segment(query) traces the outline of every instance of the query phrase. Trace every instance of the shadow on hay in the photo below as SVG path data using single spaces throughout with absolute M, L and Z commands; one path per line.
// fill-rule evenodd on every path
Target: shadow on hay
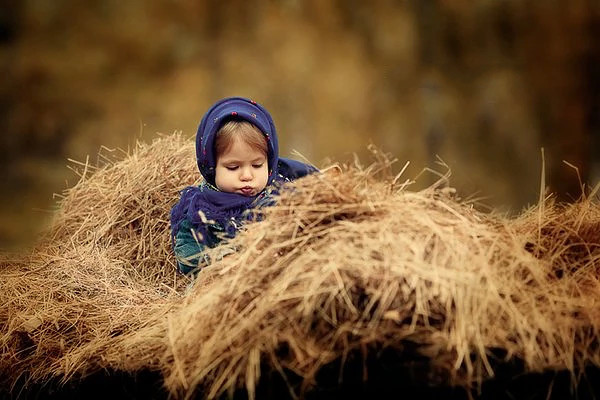
M 45 382 L 25 384 L 26 379 L 22 378 L 17 382 L 12 390 L 5 388 L 0 388 L 0 399 L 16 399 L 92 399 L 99 398 L 114 399 L 118 398 L 137 399 L 165 399 L 169 396 L 162 384 L 162 378 L 159 372 L 147 370 L 132 374 L 121 371 L 103 370 L 80 379 L 74 379 L 62 384 L 59 379 L 51 379 Z
M 484 382 L 479 392 L 475 389 L 470 396 L 465 388 L 433 383 L 429 361 L 426 357 L 418 356 L 416 350 L 407 347 L 401 352 L 391 349 L 370 349 L 366 351 L 352 351 L 343 363 L 338 359 L 326 365 L 317 373 L 315 386 L 301 395 L 302 378 L 289 370 L 285 370 L 285 378 L 276 370 L 263 368 L 256 392 L 256 399 L 292 399 L 291 388 L 300 399 L 376 398 L 383 399 L 394 398 L 427 400 L 432 399 L 464 400 L 471 399 L 576 399 L 580 400 L 595 399 L 600 395 L 600 368 L 588 367 L 577 385 L 574 387 L 570 372 L 565 370 L 540 373 L 525 373 L 523 363 L 517 359 L 507 363 L 499 360 L 503 358 L 502 350 L 496 350 L 495 377 Z M 0 398 L 25 399 L 69 399 L 92 398 L 165 399 L 170 397 L 164 386 L 161 374 L 155 371 L 145 370 L 133 374 L 113 370 L 97 372 L 81 379 L 61 384 L 58 379 L 24 386 L 23 378 L 11 392 L 7 388 L 0 389 Z M 233 399 L 248 399 L 246 390 L 240 389 L 233 393 Z M 205 397 L 200 387 L 195 396 L 200 399 Z M 230 399 L 230 395 L 224 394 L 219 399 Z
M 492 379 L 485 381 L 479 392 L 475 389 L 469 394 L 466 388 L 458 386 L 448 386 L 441 381 L 434 383 L 429 358 L 418 355 L 416 349 L 405 348 L 402 352 L 389 349 L 369 349 L 365 352 L 355 351 L 348 355 L 343 367 L 340 359 L 324 366 L 316 375 L 316 386 L 299 397 L 307 399 L 370 398 L 437 399 L 464 400 L 472 398 L 489 399 L 596 399 L 600 392 L 600 369 L 593 367 L 587 368 L 584 375 L 575 387 L 570 372 L 566 370 L 540 373 L 524 373 L 525 369 L 521 360 L 514 360 L 508 363 L 499 361 L 495 366 L 496 376 Z M 262 376 L 257 389 L 257 399 L 270 399 L 293 398 L 285 382 L 277 371 L 265 371 L 267 376 Z M 301 378 L 286 370 L 286 379 L 288 384 L 300 386 Z M 234 398 L 247 399 L 246 392 L 239 390 Z M 496 356 L 501 360 L 501 349 Z

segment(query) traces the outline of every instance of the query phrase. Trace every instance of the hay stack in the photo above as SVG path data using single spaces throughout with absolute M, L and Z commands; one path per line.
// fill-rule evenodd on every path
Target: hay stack
M 82 163 L 79 169 L 81 179 L 75 186 L 65 192 L 51 229 L 29 256 L 22 260 L 6 260 L 2 263 L 0 296 L 3 306 L 0 310 L 0 342 L 2 346 L 0 370 L 11 378 L 26 372 L 35 382 L 56 374 L 67 379 L 74 374 L 85 374 L 105 365 L 127 370 L 150 366 L 156 367 L 163 343 L 150 337 L 140 345 L 144 348 L 130 357 L 130 349 L 123 346 L 125 338 L 166 313 L 186 281 L 176 275 L 171 255 L 168 228 L 168 209 L 182 186 L 193 182 L 193 149 L 184 145 L 180 136 L 170 136 L 149 145 L 141 145 L 130 155 L 116 163 L 110 161 L 114 152 L 104 149 L 102 155 L 105 166 L 97 168 Z
M 589 364 L 600 366 L 598 343 L 598 269 L 600 265 L 600 208 L 593 196 L 569 207 L 544 204 L 514 219 L 482 213 L 453 197 L 452 191 L 439 185 L 415 193 L 385 174 L 389 163 L 384 158 L 366 169 L 355 166 L 299 180 L 259 222 L 251 224 L 229 244 L 239 251 L 203 270 L 190 290 L 184 290 L 187 281 L 176 276 L 169 248 L 167 213 L 180 188 L 196 179 L 192 144 L 175 135 L 144 145 L 122 161 L 99 169 L 66 193 L 50 236 L 25 260 L 3 261 L 1 299 L 6 306 L 0 312 L 0 368 L 10 380 L 25 372 L 38 381 L 56 375 L 66 379 L 102 368 L 130 371 L 149 369 L 162 371 L 166 387 L 177 396 L 190 395 L 200 388 L 208 398 L 243 386 L 252 397 L 264 368 L 302 376 L 301 386 L 289 386 L 294 395 L 311 388 L 320 369 L 335 360 L 342 360 L 355 349 L 392 348 L 401 352 L 410 345 L 430 360 L 428 378 L 440 383 L 469 386 L 493 376 L 495 362 L 489 354 L 499 348 L 507 359 L 522 359 L 527 370 L 566 369 L 574 372 Z

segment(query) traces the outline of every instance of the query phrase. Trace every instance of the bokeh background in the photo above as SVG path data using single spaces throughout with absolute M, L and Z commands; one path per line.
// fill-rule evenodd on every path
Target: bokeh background
M 366 162 L 369 142 L 398 158 L 398 169 L 408 160 L 412 161 L 406 177 L 414 177 L 423 167 L 434 167 L 437 155 L 452 169 L 452 182 L 462 196 L 481 196 L 490 207 L 515 213 L 538 199 L 542 161 L 540 147 L 545 149 L 547 182 L 562 200 L 572 200 L 582 193 L 576 171 L 562 162 L 566 160 L 576 166 L 583 182 L 593 185 L 600 180 L 600 1 L 594 0 L 539 1 L 535 0 L 416 0 L 412 1 L 302 0 L 82 0 L 0 0 L 0 110 L 1 142 L 0 249 L 17 249 L 32 243 L 48 222 L 55 203 L 52 195 L 75 183 L 77 176 L 67 168 L 67 158 L 95 163 L 99 146 L 128 149 L 138 140 L 150 141 L 158 132 L 169 134 L 179 129 L 191 138 L 203 113 L 217 98 L 239 94 L 259 101 L 272 112 L 281 137 L 281 153 L 288 156 L 294 148 L 320 167 L 329 160 L 346 161 L 356 152 Z

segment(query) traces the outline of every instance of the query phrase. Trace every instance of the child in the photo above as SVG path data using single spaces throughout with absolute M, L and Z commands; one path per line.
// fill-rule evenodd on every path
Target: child
M 204 179 L 200 186 L 191 186 L 182 190 L 180 199 L 171 211 L 171 233 L 178 270 L 185 274 L 197 272 L 212 261 L 203 252 L 206 246 L 213 248 L 225 238 L 233 238 L 241 224 L 251 218 L 250 210 L 273 204 L 272 194 L 278 185 L 317 171 L 314 167 L 295 161 L 278 157 L 278 144 L 275 127 L 268 111 L 254 101 L 239 97 L 231 97 L 220 100 L 211 107 L 202 118 L 196 137 L 196 156 L 198 167 Z

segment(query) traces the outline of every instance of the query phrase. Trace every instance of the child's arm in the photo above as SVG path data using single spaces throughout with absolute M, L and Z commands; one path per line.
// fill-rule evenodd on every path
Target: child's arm
M 280 157 L 278 164 L 278 174 L 290 180 L 294 180 L 320 171 L 316 167 L 296 160 L 284 158 Z
M 198 271 L 205 266 L 210 264 L 210 259 L 204 252 L 206 244 L 199 238 L 195 234 L 189 221 L 183 220 L 174 239 L 174 252 L 176 257 L 178 270 L 183 274 L 187 274 Z

